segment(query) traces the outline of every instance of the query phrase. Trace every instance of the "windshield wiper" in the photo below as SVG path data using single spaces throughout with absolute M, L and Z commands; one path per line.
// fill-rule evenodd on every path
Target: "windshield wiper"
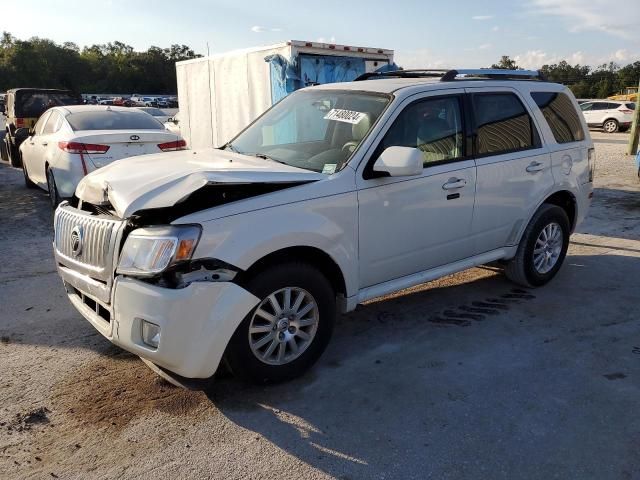
M 229 142 L 227 143 L 221 147 L 219 148 L 222 150 L 229 150 L 235 153 L 241 153 L 232 145 L 233 144 Z
M 262 153 L 253 153 L 249 154 L 245 154 L 247 155 L 254 156 L 261 159 L 270 160 L 279 163 L 283 164 L 288 165 L 286 162 L 274 158 Z

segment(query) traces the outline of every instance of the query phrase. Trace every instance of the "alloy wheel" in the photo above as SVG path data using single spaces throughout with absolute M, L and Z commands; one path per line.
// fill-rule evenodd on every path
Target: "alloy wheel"
M 563 234 L 562 229 L 558 223 L 552 222 L 545 226 L 540 233 L 536 241 L 533 253 L 533 259 L 534 267 L 539 274 L 546 274 L 554 268 L 561 254 L 563 245 Z
M 299 357 L 313 342 L 318 327 L 319 315 L 318 304 L 312 295 L 306 290 L 296 287 L 286 287 L 270 294 L 258 305 L 251 319 L 249 327 L 248 339 L 252 353 L 262 362 L 271 365 L 283 365 L 291 362 Z

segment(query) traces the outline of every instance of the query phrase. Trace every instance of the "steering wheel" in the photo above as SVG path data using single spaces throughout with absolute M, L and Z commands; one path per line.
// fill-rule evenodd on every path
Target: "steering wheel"
M 344 152 L 352 153 L 359 144 L 361 142 L 357 141 L 350 141 L 346 143 L 345 143 L 342 148 L 341 150 Z

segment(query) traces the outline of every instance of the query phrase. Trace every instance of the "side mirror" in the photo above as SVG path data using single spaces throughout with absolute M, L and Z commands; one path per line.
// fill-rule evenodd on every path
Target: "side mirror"
M 26 128 L 22 127 L 24 128 L 19 128 L 15 130 L 14 136 L 18 143 L 19 143 L 27 139 L 31 134 L 32 129 Z
M 373 166 L 373 171 L 387 173 L 390 177 L 411 176 L 420 175 L 423 170 L 424 157 L 421 151 L 417 148 L 392 146 L 385 149 L 380 156 L 375 162 Z

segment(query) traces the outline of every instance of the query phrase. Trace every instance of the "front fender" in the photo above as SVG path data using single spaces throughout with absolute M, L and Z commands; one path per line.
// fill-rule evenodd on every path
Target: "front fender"
M 341 194 L 292 203 L 248 212 L 208 221 L 202 222 L 203 232 L 200 242 L 194 254 L 194 258 L 217 258 L 244 270 L 271 253 L 290 247 L 304 246 L 317 248 L 328 254 L 338 266 L 342 272 L 348 296 L 356 295 L 358 289 L 357 268 L 357 197 L 355 191 Z

